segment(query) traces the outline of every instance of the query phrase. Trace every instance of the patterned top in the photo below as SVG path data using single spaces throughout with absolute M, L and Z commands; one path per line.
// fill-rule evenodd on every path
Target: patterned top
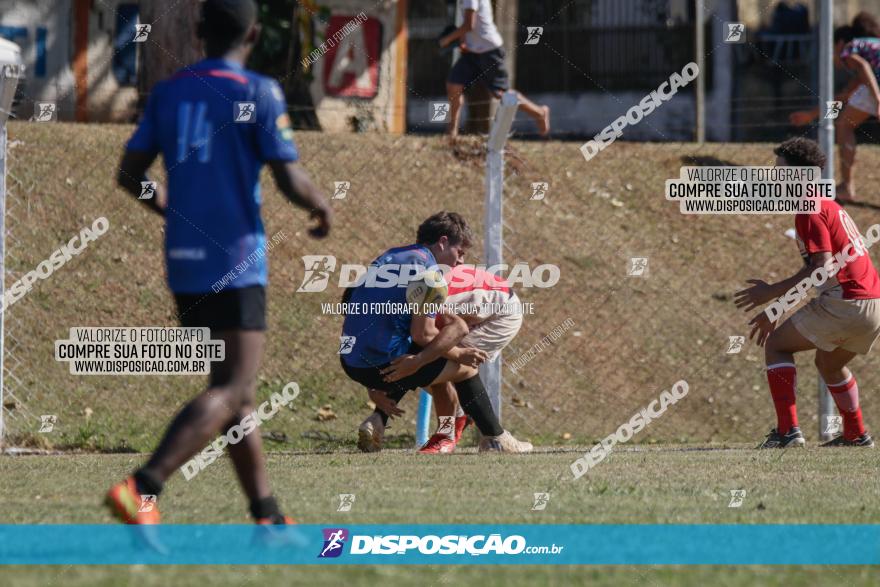
M 845 58 L 851 55 L 858 55 L 863 58 L 868 62 L 877 78 L 880 79 L 880 39 L 872 37 L 855 38 L 846 45 L 840 55 L 841 59 Z

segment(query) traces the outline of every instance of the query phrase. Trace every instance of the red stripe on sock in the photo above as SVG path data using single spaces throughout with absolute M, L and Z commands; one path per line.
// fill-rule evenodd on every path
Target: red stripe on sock
M 855 378 L 852 375 L 849 380 L 840 384 L 830 385 L 826 385 L 842 417 L 844 429 L 844 437 L 848 440 L 853 440 L 865 433 L 865 428 L 863 422 L 862 414 L 859 403 L 858 388 Z

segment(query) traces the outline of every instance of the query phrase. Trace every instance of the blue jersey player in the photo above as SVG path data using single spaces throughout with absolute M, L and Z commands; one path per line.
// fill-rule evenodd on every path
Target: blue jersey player
M 225 360 L 212 363 L 209 387 L 178 412 L 148 463 L 109 491 L 106 501 L 114 514 L 127 523 L 150 524 L 160 521 L 156 506 L 141 507 L 147 496 L 158 496 L 169 476 L 219 435 L 238 424 L 255 409 L 256 378 L 265 344 L 265 289 L 267 282 L 264 229 L 261 221 L 259 174 L 263 164 L 269 165 L 280 191 L 294 204 L 309 211 L 318 224 L 309 232 L 318 239 L 329 234 L 332 212 L 323 196 L 300 167 L 284 98 L 278 83 L 243 67 L 259 35 L 254 0 L 206 0 L 203 4 L 197 34 L 203 41 L 207 58 L 183 69 L 153 88 L 140 125 L 128 143 L 118 177 L 119 185 L 134 196 L 141 196 L 147 170 L 161 152 L 167 172 L 168 189 L 155 189 L 151 198 L 139 200 L 166 219 L 165 250 L 169 287 L 174 294 L 182 327 L 210 327 L 212 338 L 225 341 Z M 251 433 L 227 448 L 256 523 L 283 524 L 292 521 L 281 513 L 269 487 L 259 433 Z
M 381 450 L 388 417 L 403 414 L 397 404 L 408 390 L 452 382 L 464 412 L 472 418 L 483 436 L 479 450 L 515 453 L 532 451 L 532 444 L 519 441 L 501 427 L 478 373 L 478 364 L 487 357 L 483 351 L 456 346 L 469 331 L 465 320 L 452 313 L 444 313 L 447 323 L 441 331 L 435 326 L 435 314 L 410 312 L 407 300 L 408 276 L 415 278 L 422 272 L 442 266 L 453 267 L 460 264 L 473 239 L 471 231 L 463 217 L 456 213 L 443 211 L 429 217 L 418 227 L 416 244 L 390 249 L 376 259 L 366 279 L 346 291 L 344 301 L 359 311 L 348 312 L 344 321 L 339 354 L 343 370 L 349 378 L 366 387 L 377 409 L 361 424 L 358 433 L 358 447 L 366 453 Z

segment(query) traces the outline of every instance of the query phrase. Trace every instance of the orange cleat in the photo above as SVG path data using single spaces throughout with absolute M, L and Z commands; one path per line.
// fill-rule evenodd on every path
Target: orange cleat
M 257 526 L 255 533 L 255 542 L 265 547 L 275 548 L 293 545 L 299 547 L 305 547 L 309 542 L 297 527 L 297 522 L 290 516 L 282 515 L 272 517 L 260 518 L 253 520 Z
M 296 525 L 296 521 L 292 517 L 284 515 L 279 519 L 270 517 L 254 519 L 257 525 Z
M 113 515 L 126 524 L 153 525 L 160 523 L 160 515 L 156 501 L 156 496 L 139 494 L 134 478 L 130 477 L 113 486 L 108 492 L 105 499 L 105 503 Z

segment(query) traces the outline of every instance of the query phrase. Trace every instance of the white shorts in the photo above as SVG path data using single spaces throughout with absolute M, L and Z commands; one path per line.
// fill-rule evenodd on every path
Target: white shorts
M 856 109 L 876 117 L 878 110 L 878 105 L 871 92 L 868 87 L 864 85 L 860 85 L 849 98 L 846 105 L 849 105 Z
M 828 295 L 818 295 L 791 316 L 790 320 L 796 329 L 819 349 L 830 352 L 838 348 L 842 348 L 858 354 L 867 354 L 880 336 L 880 299 L 841 299 Z
M 523 319 L 522 311 L 503 315 L 496 315 L 473 327 L 461 342 L 461 346 L 475 348 L 485 351 L 489 356 L 489 361 L 494 360 L 498 355 L 517 335 L 521 327 Z M 512 304 L 519 304 L 519 300 L 514 297 L 507 303 Z

